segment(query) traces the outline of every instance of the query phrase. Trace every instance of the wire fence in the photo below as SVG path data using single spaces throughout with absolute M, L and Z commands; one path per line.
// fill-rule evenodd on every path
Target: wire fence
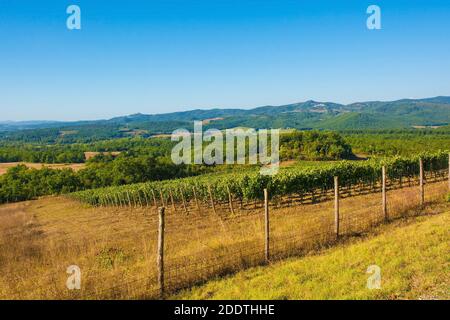
M 398 175 L 394 178 L 386 178 L 383 188 L 383 180 L 347 185 L 337 185 L 339 209 L 336 214 L 335 189 L 314 189 L 307 193 L 286 195 L 265 200 L 244 201 L 232 198 L 224 201 L 192 199 L 181 203 L 171 202 L 169 196 L 162 195 L 161 203 L 146 204 L 128 207 L 98 208 L 95 216 L 83 216 L 67 223 L 82 229 L 76 234 L 50 229 L 40 237 L 52 242 L 62 256 L 69 252 L 72 258 L 87 255 L 95 248 L 111 248 L 96 254 L 97 259 L 105 253 L 105 264 L 111 264 L 111 268 L 83 268 L 81 290 L 67 290 L 66 283 L 68 276 L 65 272 L 68 263 L 55 263 L 44 258 L 52 248 L 33 253 L 49 265 L 37 268 L 30 262 L 28 272 L 21 274 L 15 273 L 13 260 L 0 259 L 0 298 L 21 299 L 158 299 L 177 291 L 219 276 L 293 256 L 298 256 L 331 245 L 344 238 L 359 235 L 386 221 L 417 213 L 422 206 L 421 197 L 428 203 L 439 201 L 450 189 L 449 168 L 433 167 L 424 162 L 418 173 Z M 129 262 L 125 267 L 119 262 L 108 260 L 111 255 L 120 256 L 120 252 L 113 248 L 130 248 Z M 8 242 L 7 238 L 21 230 L 5 230 L 0 241 L 0 247 Z M 160 218 L 157 212 L 163 203 L 165 228 L 158 228 Z M 164 238 L 162 248 L 157 243 L 162 231 Z M 384 210 L 382 198 L 384 188 L 387 200 Z M 97 231 L 110 225 L 107 232 Z M 269 214 L 269 221 L 264 213 L 266 207 Z M 83 224 L 92 226 L 83 230 Z M 128 225 L 123 227 L 124 220 L 128 220 Z M 21 259 L 34 258 L 24 256 L 16 259 Z M 164 263 L 157 259 L 162 256 Z

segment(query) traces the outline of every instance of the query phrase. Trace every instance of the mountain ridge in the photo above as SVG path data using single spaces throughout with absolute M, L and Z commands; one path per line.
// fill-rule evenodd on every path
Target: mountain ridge
M 269 105 L 248 109 L 223 109 L 219 108 L 207 109 L 197 109 L 159 114 L 147 114 L 139 113 L 99 120 L 63 122 L 49 121 L 0 122 L 0 138 L 7 139 L 19 139 L 29 140 L 30 136 L 37 139 L 45 135 L 51 141 L 62 137 L 69 139 L 80 137 L 87 139 L 94 137 L 112 138 L 138 135 L 146 137 L 158 134 L 167 134 L 178 128 L 192 129 L 194 120 L 203 121 L 205 127 L 223 129 L 236 127 L 269 128 L 282 128 L 337 130 L 374 129 L 397 129 L 417 127 L 434 127 L 450 125 L 450 96 L 438 96 L 429 98 L 417 99 L 403 99 L 392 101 L 371 101 L 342 104 L 331 102 L 322 102 L 313 100 L 276 106 Z
M 284 112 L 292 112 L 301 111 L 298 109 L 313 108 L 319 106 L 351 111 L 357 111 L 358 106 L 371 107 L 374 105 L 385 105 L 403 103 L 408 103 L 412 104 L 420 102 L 424 103 L 445 104 L 450 104 L 450 96 L 436 96 L 436 97 L 417 99 L 402 99 L 390 101 L 382 101 L 378 100 L 368 101 L 363 101 L 346 104 L 335 103 L 330 101 L 326 102 L 311 100 L 281 105 L 266 105 L 248 109 L 238 108 L 225 108 L 195 109 L 165 113 L 160 113 L 152 114 L 138 113 L 114 117 L 107 119 L 85 120 L 64 121 L 52 120 L 32 120 L 18 121 L 10 120 L 0 121 L 0 125 L 33 125 L 60 124 L 64 125 L 69 124 L 73 124 L 99 122 L 113 122 L 125 119 L 132 119 L 144 117 L 154 121 L 167 121 L 167 118 L 184 118 L 179 120 L 186 120 L 185 115 L 195 115 L 199 118 L 187 120 L 204 120 L 199 115 L 223 115 L 258 114 L 266 114 L 273 110 Z

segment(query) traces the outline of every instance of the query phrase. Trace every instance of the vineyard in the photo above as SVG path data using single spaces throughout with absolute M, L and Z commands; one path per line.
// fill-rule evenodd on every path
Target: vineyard
M 380 191 L 381 167 L 386 166 L 390 189 L 418 183 L 415 178 L 419 175 L 419 159 L 423 160 L 424 170 L 430 178 L 441 178 L 446 175 L 442 170 L 448 167 L 448 152 L 422 154 L 412 157 L 399 157 L 380 160 L 358 161 L 345 161 L 316 168 L 281 168 L 279 173 L 273 176 L 260 175 L 258 170 L 245 171 L 241 173 L 232 173 L 216 175 L 206 175 L 188 178 L 90 190 L 71 194 L 70 197 L 95 206 L 111 206 L 118 207 L 131 206 L 135 207 L 164 206 L 181 206 L 180 210 L 188 211 L 190 203 L 199 209 L 200 205 L 213 207 L 217 204 L 228 204 L 232 212 L 234 202 L 241 208 L 254 205 L 263 199 L 263 190 L 267 188 L 271 200 L 279 203 L 297 201 L 301 203 L 312 203 L 327 200 L 334 187 L 333 177 L 339 177 L 340 185 L 344 193 L 348 195 Z
M 32 222 L 36 219 L 41 223 L 24 223 L 20 224 L 29 236 L 25 238 L 7 225 L 13 223 L 8 220 L 1 222 L 8 232 L 1 234 L 0 244 L 9 250 L 0 250 L 0 260 L 9 261 L 30 246 L 39 253 L 16 263 L 0 265 L 0 297 L 19 299 L 157 299 L 199 283 L 244 269 L 293 256 L 305 255 L 354 236 L 360 236 L 380 223 L 419 214 L 434 213 L 434 206 L 446 206 L 442 201 L 449 190 L 448 153 L 437 153 L 408 158 L 395 158 L 377 161 L 345 162 L 309 169 L 285 168 L 276 176 L 259 176 L 258 171 L 157 182 L 86 191 L 56 198 L 50 197 L 24 203 L 5 205 L 3 210 L 20 205 L 18 219 L 28 215 Z M 75 264 L 82 269 L 82 285 L 80 290 L 70 291 L 64 285 L 67 278 L 66 267 Z M 387 173 L 385 184 L 381 183 L 383 165 Z M 339 215 L 336 215 L 336 201 L 326 201 L 333 198 L 338 200 Z M 382 194 L 386 195 L 385 210 L 382 205 Z M 165 206 L 165 212 L 161 207 L 158 215 L 155 207 Z M 264 188 L 268 189 L 268 198 L 264 198 Z M 165 275 L 161 286 L 161 274 Z M 340 185 L 335 189 L 336 179 Z M 163 234 L 164 244 L 160 240 Z

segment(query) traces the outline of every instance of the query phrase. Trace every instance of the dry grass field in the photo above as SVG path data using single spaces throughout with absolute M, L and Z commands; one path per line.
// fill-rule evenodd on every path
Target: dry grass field
M 157 298 L 156 273 L 157 230 L 158 218 L 154 208 L 95 208 L 61 197 L 47 197 L 38 200 L 0 206 L 0 299 L 116 299 Z M 188 214 L 168 209 L 166 220 L 166 279 L 168 290 L 173 291 L 206 281 L 212 277 L 232 273 L 264 262 L 264 228 L 263 209 L 239 210 L 232 216 L 226 211 L 217 215 L 205 210 Z M 271 209 L 271 256 L 274 261 L 291 256 L 304 255 L 335 244 L 333 201 L 315 204 Z M 383 221 L 380 193 L 341 199 L 341 243 L 350 237 L 361 236 Z M 388 192 L 389 217 L 393 220 L 401 217 L 442 212 L 448 205 L 443 202 L 448 189 L 448 182 L 440 182 L 426 185 L 425 189 L 427 208 L 419 208 L 419 192 L 416 186 Z M 77 265 L 81 268 L 82 280 L 81 290 L 68 290 L 65 285 L 68 275 L 65 270 L 71 265 Z
M 100 154 L 116 156 L 117 156 L 122 152 L 84 152 L 85 158 L 87 160 L 89 160 Z
M 86 165 L 84 163 L 78 164 L 50 164 L 36 163 L 18 162 L 15 162 L 11 163 L 0 163 L 0 175 L 2 175 L 6 173 L 8 169 L 22 164 L 30 168 L 40 169 L 44 167 L 50 168 L 53 169 L 61 169 L 70 168 L 76 171 L 83 169 Z
M 436 300 L 450 300 L 450 208 L 442 208 L 432 210 L 443 213 L 398 219 L 389 224 L 380 225 L 363 237 L 354 237 L 335 246 L 301 257 L 294 257 L 273 263 L 244 270 L 232 275 L 213 279 L 203 284 L 176 293 L 169 299 L 212 300 L 228 300 L 232 299 L 249 300 L 278 300 L 341 299 Z M 375 265 L 380 268 L 380 287 L 375 289 L 368 288 L 367 283 L 373 272 L 368 272 L 369 267 Z

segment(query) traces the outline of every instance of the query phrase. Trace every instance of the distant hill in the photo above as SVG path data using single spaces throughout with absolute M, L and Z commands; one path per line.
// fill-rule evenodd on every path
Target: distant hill
M 61 126 L 62 123 L 57 121 L 21 121 L 17 122 L 11 121 L 0 121 L 0 131 L 14 131 L 27 129 L 38 128 L 57 126 Z
M 402 126 L 398 124 L 402 121 L 396 117 L 394 118 L 386 117 L 378 114 L 364 113 L 352 112 L 342 114 L 335 117 L 330 118 L 318 123 L 313 127 L 322 129 L 343 130 L 371 129 L 397 128 Z
M 235 127 L 270 128 L 320 129 L 341 130 L 386 129 L 400 129 L 404 128 L 445 126 L 450 124 L 450 97 L 441 96 L 432 98 L 418 99 L 405 99 L 394 101 L 379 101 L 359 102 L 346 105 L 329 102 L 320 102 L 311 100 L 304 102 L 278 106 L 264 106 L 252 109 L 226 109 L 194 110 L 162 114 L 146 115 L 141 113 L 106 120 L 67 122 L 43 121 L 15 122 L 0 122 L 0 139 L 43 141 L 65 141 L 94 140 L 138 135 L 146 137 L 158 134 L 167 134 L 178 128 L 184 128 L 192 130 L 192 120 L 203 120 L 206 128 L 213 128 L 222 129 Z

